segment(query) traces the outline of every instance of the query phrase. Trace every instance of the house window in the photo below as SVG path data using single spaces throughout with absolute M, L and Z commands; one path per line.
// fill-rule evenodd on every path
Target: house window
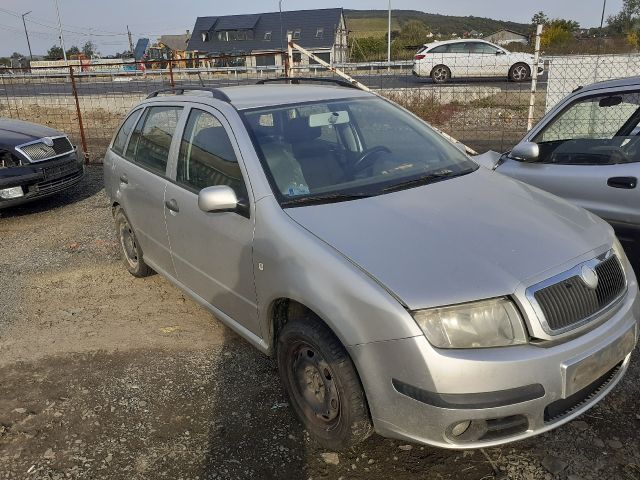
M 208 31 L 201 33 L 201 37 L 203 42 L 208 42 L 210 40 L 210 36 Z
M 324 30 L 323 28 L 317 28 L 316 34 L 316 38 L 323 38 Z
M 237 40 L 241 41 L 246 39 L 246 35 L 244 31 L 238 31 L 237 34 Z
M 266 31 L 264 35 L 264 40 L 266 41 L 270 41 L 272 36 L 272 31 Z
M 301 34 L 301 30 L 299 29 L 295 29 L 292 36 L 293 39 L 300 39 Z

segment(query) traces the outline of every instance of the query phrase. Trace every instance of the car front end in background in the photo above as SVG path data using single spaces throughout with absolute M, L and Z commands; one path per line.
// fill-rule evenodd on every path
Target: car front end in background
M 77 151 L 66 135 L 46 127 L 26 122 L 4 119 L 0 119 L 0 209 L 24 203 L 52 195 L 75 185 L 83 178 L 84 168 L 82 159 L 78 157 Z

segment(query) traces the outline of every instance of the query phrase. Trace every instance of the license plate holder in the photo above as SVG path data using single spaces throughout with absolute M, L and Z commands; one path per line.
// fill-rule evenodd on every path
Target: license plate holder
M 562 398 L 566 398 L 577 392 L 587 386 L 610 370 L 617 364 L 624 360 L 627 355 L 632 351 L 635 346 L 636 338 L 635 326 L 612 343 L 601 349 L 563 364 L 561 368 L 563 379 L 563 393 Z

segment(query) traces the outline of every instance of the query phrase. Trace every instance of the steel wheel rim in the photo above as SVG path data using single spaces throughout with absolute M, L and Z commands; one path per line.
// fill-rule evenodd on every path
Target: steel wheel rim
M 311 423 L 328 431 L 336 427 L 340 419 L 340 400 L 335 381 L 335 376 L 330 366 L 322 356 L 317 348 L 305 342 L 298 342 L 290 351 L 290 369 L 289 373 L 293 390 L 293 396 L 307 418 Z
M 127 261 L 133 268 L 137 267 L 139 259 L 139 252 L 137 243 L 135 239 L 135 236 L 129 224 L 125 222 L 120 227 L 120 239 L 124 254 Z
M 445 68 L 441 67 L 439 67 L 434 71 L 434 76 L 437 81 L 441 81 L 446 80 L 446 79 L 448 75 Z
M 518 80 L 522 80 L 526 78 L 527 74 L 526 67 L 522 66 L 518 66 L 514 68 L 513 75 L 514 79 Z

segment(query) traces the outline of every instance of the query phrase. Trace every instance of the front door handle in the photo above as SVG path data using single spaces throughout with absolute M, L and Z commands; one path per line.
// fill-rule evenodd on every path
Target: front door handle
M 119 178 L 120 182 L 123 184 L 128 184 L 128 177 L 124 174 L 122 174 Z
M 174 199 L 170 199 L 172 200 L 165 201 L 165 204 L 166 208 L 173 212 L 179 212 L 179 208 L 176 200 Z
M 630 189 L 634 189 L 637 184 L 637 177 L 612 177 L 607 180 L 607 185 L 614 188 Z

